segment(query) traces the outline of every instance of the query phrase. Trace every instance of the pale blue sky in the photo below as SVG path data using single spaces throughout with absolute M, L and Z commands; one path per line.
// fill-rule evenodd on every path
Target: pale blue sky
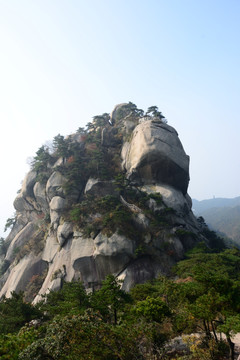
M 213 197 L 239 197 L 240 160 L 239 123 L 240 103 L 239 99 L 240 87 L 240 0 L 98 0 L 0 0 L 0 121 L 1 132 L 0 151 L 2 171 L 0 182 L 1 205 L 0 210 L 0 234 L 7 218 L 12 216 L 14 211 L 12 203 L 24 177 L 29 168 L 25 159 L 34 155 L 39 147 L 59 133 L 66 135 L 89 122 L 94 115 L 110 112 L 117 103 L 132 101 L 140 108 L 145 110 L 151 105 L 157 105 L 166 117 L 169 124 L 175 127 L 186 151 L 191 158 L 189 195 L 199 200 Z

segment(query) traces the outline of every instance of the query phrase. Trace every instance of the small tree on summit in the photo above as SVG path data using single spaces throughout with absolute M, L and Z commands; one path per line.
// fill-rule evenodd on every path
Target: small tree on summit
M 49 148 L 43 145 L 37 150 L 35 157 L 33 159 L 32 164 L 31 164 L 33 169 L 38 172 L 38 173 L 47 171 L 48 165 L 51 161 L 51 156 L 49 152 Z
M 154 117 L 158 117 L 160 120 L 165 119 L 165 118 L 162 113 L 158 111 L 158 107 L 156 106 L 153 106 L 149 107 L 146 113 L 146 115 L 150 115 Z
M 148 114 L 146 115 L 152 114 L 154 117 L 155 115 L 158 111 L 158 107 L 156 106 L 150 106 L 147 110 L 146 114 Z
M 102 127 L 108 124 L 109 124 L 110 117 L 109 114 L 105 113 L 102 115 L 97 115 L 93 117 L 93 125 L 97 127 Z
M 55 154 L 59 157 L 67 158 L 70 154 L 69 153 L 69 145 L 70 141 L 69 139 L 65 139 L 63 135 L 58 134 L 58 135 L 54 137 L 53 142 L 53 147 Z
M 129 109 L 130 110 L 132 115 L 139 116 L 139 117 L 143 116 L 144 112 L 142 109 L 138 109 L 136 105 L 134 103 L 130 102 L 126 105 L 127 109 Z

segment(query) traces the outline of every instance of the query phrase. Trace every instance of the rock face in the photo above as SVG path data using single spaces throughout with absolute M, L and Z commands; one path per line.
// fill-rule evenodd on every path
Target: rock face
M 172 186 L 186 194 L 189 180 L 189 158 L 185 153 L 176 131 L 172 127 L 158 121 L 148 120 L 135 127 L 132 135 L 132 139 L 127 152 L 124 165 L 130 178 L 136 178 L 141 180 L 145 183 L 161 183 Z
M 62 281 L 81 280 L 86 288 L 90 289 L 100 285 L 105 276 L 111 273 L 123 280 L 123 288 L 128 290 L 135 284 L 155 277 L 161 273 L 168 273 L 172 265 L 183 257 L 185 251 L 195 245 L 196 239 L 203 240 L 198 223 L 191 211 L 191 200 L 187 193 L 189 178 L 189 158 L 185 153 L 175 129 L 163 122 L 161 117 L 151 114 L 145 116 L 133 103 L 117 105 L 110 116 L 102 115 L 95 118 L 88 132 L 76 133 L 64 139 L 65 153 L 58 151 L 61 145 L 52 155 L 45 149 L 25 179 L 20 193 L 14 202 L 16 213 L 16 221 L 6 241 L 9 246 L 5 256 L 2 260 L 2 275 L 0 281 L 1 290 L 0 295 L 10 296 L 11 291 L 25 291 L 34 302 L 40 301 L 42 293 L 61 288 Z

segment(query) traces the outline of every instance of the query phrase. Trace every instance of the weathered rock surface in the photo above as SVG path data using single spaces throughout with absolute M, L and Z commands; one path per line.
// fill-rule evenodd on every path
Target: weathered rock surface
M 113 182 L 114 181 L 101 181 L 97 179 L 91 178 L 87 181 L 86 187 L 85 185 L 84 193 L 90 195 L 97 197 L 102 197 L 108 195 L 112 195 L 117 193 L 116 188 L 116 187 Z
M 113 122 L 115 122 L 125 117 L 129 114 L 129 111 L 127 107 L 127 103 L 123 103 L 115 106 L 115 107 L 111 113 L 110 117 Z
M 54 172 L 53 172 L 49 179 L 48 179 L 46 187 L 46 192 L 49 199 L 51 199 L 55 196 L 60 196 L 64 197 L 64 192 L 62 187 L 64 183 L 66 180 L 62 174 L 57 171 L 56 171 Z
M 33 302 L 39 301 L 44 293 L 61 288 L 62 281 L 81 280 L 86 288 L 90 289 L 99 285 L 106 275 L 112 273 L 123 280 L 123 288 L 129 290 L 134 284 L 151 279 L 162 273 L 167 274 L 174 263 L 183 257 L 185 251 L 194 245 L 197 237 L 203 239 L 196 220 L 191 211 L 191 200 L 187 193 L 189 178 L 189 158 L 185 153 L 176 130 L 159 119 L 150 115 L 140 118 L 141 111 L 127 104 L 120 104 L 115 107 L 108 122 L 104 125 L 96 120 L 88 134 L 73 134 L 67 138 L 67 156 L 58 158 L 51 154 L 52 160 L 45 165 L 44 181 L 39 181 L 38 173 L 33 168 L 27 175 L 23 183 L 21 191 L 14 201 L 16 212 L 16 222 L 6 241 L 10 244 L 5 258 L 0 259 L 5 272 L 0 279 L 0 295 L 10 296 L 11 291 L 25 290 L 34 284 L 34 276 L 42 276 L 42 283 Z M 109 177 L 109 168 L 112 172 Z
M 29 284 L 33 276 L 41 276 L 47 268 L 47 263 L 42 260 L 41 255 L 35 256 L 32 252 L 26 256 L 17 264 L 13 267 L 4 285 L 1 290 L 1 294 L 5 294 L 7 297 L 11 296 L 11 292 L 14 291 L 19 292 L 17 291 L 22 291 L 26 290 L 27 285 Z
M 34 196 L 36 200 L 36 201 L 44 211 L 47 211 L 49 207 L 47 199 L 46 191 L 46 187 L 45 185 L 40 183 L 41 182 L 36 182 L 33 189 Z
M 68 222 L 64 222 L 64 224 L 58 226 L 57 233 L 57 238 L 60 245 L 61 246 L 63 246 L 66 241 L 73 235 L 73 227 L 72 223 Z
M 12 260 L 14 256 L 14 252 L 24 246 L 24 245 L 28 240 L 29 238 L 33 237 L 36 230 L 35 225 L 33 222 L 29 222 L 22 230 L 17 233 L 17 234 L 11 242 L 7 252 L 6 255 L 6 260 L 10 261 Z
M 177 133 L 175 129 L 164 123 L 156 122 L 152 120 L 148 120 L 138 125 L 133 131 L 132 138 L 126 157 L 125 167 L 130 178 L 136 178 L 145 183 L 153 183 L 155 182 L 170 185 L 186 194 L 189 180 L 189 158 L 185 153 Z

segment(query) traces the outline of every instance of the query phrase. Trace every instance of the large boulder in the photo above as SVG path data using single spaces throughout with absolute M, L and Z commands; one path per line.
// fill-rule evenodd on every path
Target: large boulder
M 130 112 L 129 108 L 127 103 L 122 103 L 117 105 L 116 105 L 113 110 L 111 114 L 110 115 L 111 120 L 113 123 L 121 119 L 122 119 L 127 116 Z
M 66 205 L 66 200 L 63 198 L 59 196 L 54 196 L 51 201 L 49 205 L 50 207 L 50 215 L 51 223 L 56 230 L 58 225 L 60 218 L 61 214 L 64 209 Z
M 52 263 L 60 247 L 55 234 L 53 233 L 49 233 L 46 240 L 45 246 L 43 250 L 42 257 L 43 260 L 49 263 Z
M 11 296 L 11 292 L 16 291 L 14 292 L 24 291 L 34 275 L 41 276 L 47 268 L 47 263 L 42 260 L 40 255 L 34 255 L 34 253 L 30 253 L 20 260 L 18 264 L 12 268 L 6 281 L 0 292 L 0 296 L 1 298 L 4 294 L 7 298 Z
M 36 200 L 36 201 L 41 207 L 43 211 L 44 211 L 48 210 L 49 206 L 46 195 L 46 186 L 43 184 L 39 182 L 36 182 L 33 189 L 34 196 Z
M 89 178 L 86 184 L 84 191 L 85 194 L 91 195 L 95 197 L 103 197 L 107 195 L 115 195 L 117 194 L 116 187 L 113 181 L 101 181 L 97 179 L 91 178 Z
M 148 281 L 156 277 L 161 274 L 168 275 L 170 274 L 170 270 L 173 264 L 174 264 L 174 260 L 170 257 L 163 253 L 161 257 L 156 257 L 147 255 L 143 255 L 131 262 L 119 273 L 118 278 L 119 280 L 123 281 L 122 287 L 125 291 L 129 291 L 134 285 Z
M 38 233 L 38 229 L 34 223 L 33 222 L 29 222 L 22 230 L 20 230 L 11 242 L 8 249 L 5 260 L 12 261 L 15 256 L 15 253 L 21 249 L 26 243 Z
M 14 205 L 15 209 L 19 212 L 30 212 L 34 210 L 40 210 L 40 206 L 36 201 L 34 195 L 33 188 L 35 184 L 37 175 L 38 174 L 34 171 L 30 171 L 25 177 L 20 193 L 19 193 L 14 201 Z
M 57 233 L 57 238 L 60 245 L 61 246 L 63 246 L 66 242 L 73 234 L 73 224 L 70 222 L 64 222 L 63 224 L 58 226 Z
M 189 203 L 189 198 L 188 196 L 184 196 L 182 192 L 171 186 L 167 185 L 157 184 L 153 184 L 155 185 L 144 185 L 141 189 L 145 192 L 149 194 L 154 194 L 158 193 L 161 194 L 163 202 L 168 208 L 172 208 L 177 214 L 182 215 L 188 214 L 191 210 L 191 207 Z
M 93 256 L 95 257 L 99 255 L 108 256 L 115 256 L 120 254 L 133 255 L 134 249 L 134 244 L 133 240 L 128 239 L 126 236 L 115 233 L 110 237 L 107 236 L 101 233 L 94 239 L 95 249 Z
M 13 203 L 15 209 L 19 212 L 29 211 L 33 211 L 34 210 L 34 206 L 28 201 L 25 198 L 22 193 L 18 194 Z
M 25 197 L 29 196 L 32 197 L 33 195 L 33 187 L 36 181 L 37 174 L 36 171 L 30 171 L 26 176 L 23 182 L 21 192 Z
M 186 154 L 178 137 L 178 135 L 175 129 L 168 125 L 159 121 L 148 120 L 136 126 L 133 132 L 131 141 L 124 162 L 128 177 L 133 180 L 146 184 L 155 182 L 170 185 L 186 194 L 189 181 L 189 158 Z
M 48 180 L 46 186 L 46 191 L 47 195 L 50 200 L 55 196 L 64 196 L 64 193 L 63 186 L 66 181 L 65 177 L 59 172 L 58 171 L 54 171 Z
M 135 244 L 133 240 L 126 237 L 126 236 L 115 233 L 110 237 L 100 233 L 94 240 L 95 250 L 93 254 L 95 260 L 98 277 L 102 281 L 106 275 L 111 274 L 111 273 L 116 275 L 129 263 L 130 259 L 134 256 Z

